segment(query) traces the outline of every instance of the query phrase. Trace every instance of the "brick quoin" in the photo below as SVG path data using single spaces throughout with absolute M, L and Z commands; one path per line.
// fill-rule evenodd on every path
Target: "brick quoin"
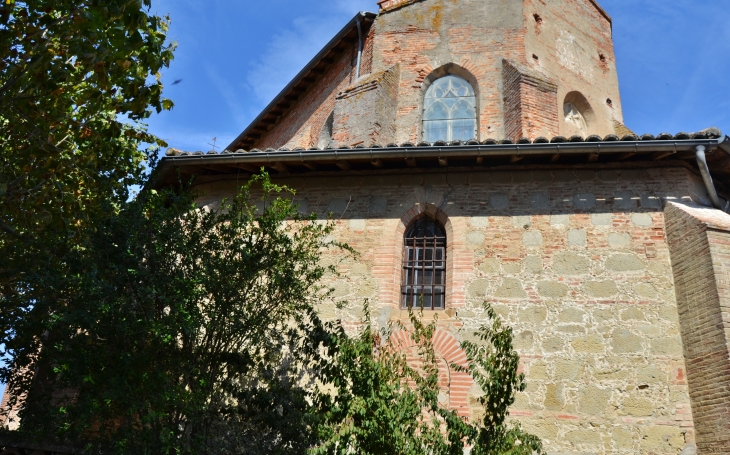
M 10 395 L 7 386 L 6 386 L 2 396 L 2 400 L 0 402 L 0 410 L 4 410 L 7 408 L 10 397 Z M 0 426 L 4 425 L 5 422 L 7 417 L 5 414 L 0 414 Z
M 690 392 L 699 453 L 730 453 L 730 285 L 730 216 L 695 207 L 669 203 L 666 210 L 667 230 L 673 266 L 687 369 L 687 380 Z

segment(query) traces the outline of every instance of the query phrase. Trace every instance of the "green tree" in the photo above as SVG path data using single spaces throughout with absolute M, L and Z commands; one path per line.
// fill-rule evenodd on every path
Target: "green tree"
M 137 183 L 145 156 L 139 146 L 144 143 L 161 143 L 137 123 L 155 110 L 170 109 L 173 103 L 163 98 L 159 71 L 171 62 L 173 46 L 166 43 L 167 19 L 149 13 L 152 0 L 5 0 L 0 7 L 0 136 L 4 139 L 0 143 L 0 228 L 7 235 L 15 237 L 32 234 L 51 225 L 54 230 L 72 230 L 89 221 L 95 211 L 103 207 L 100 201 L 125 201 L 128 184 Z
M 85 453 L 162 454 L 349 454 L 461 454 L 468 445 L 474 454 L 530 454 L 541 451 L 539 440 L 506 423 L 507 410 L 524 386 L 524 377 L 516 373 L 519 359 L 512 347 L 512 331 L 489 309 L 490 323 L 478 330 L 479 343 L 462 343 L 470 364 L 450 367 L 469 372 L 484 391 L 485 421 L 470 424 L 439 402 L 438 368 L 433 343 L 437 319 L 426 325 L 412 312 L 409 325 L 398 324 L 376 332 L 370 325 L 368 308 L 359 336 L 349 337 L 339 322 L 321 323 L 316 313 L 318 305 L 331 294 L 322 284 L 324 275 L 337 269 L 321 267 L 322 254 L 348 253 L 348 246 L 324 242 L 334 225 L 301 218 L 283 188 L 275 185 L 264 174 L 243 186 L 239 195 L 217 207 L 197 207 L 193 193 L 149 191 L 111 215 L 61 260 L 34 271 L 21 292 L 0 297 L 9 306 L 22 309 L 6 339 L 14 362 L 0 372 L 17 396 L 27 392 L 21 413 L 22 427 L 13 437 L 31 441 L 62 443 Z M 410 331 L 420 361 L 416 369 L 389 336 L 394 328 Z
M 182 453 L 345 453 L 350 447 L 364 453 L 459 453 L 465 442 L 479 453 L 527 453 L 539 444 L 505 422 L 506 410 L 523 383 L 516 373 L 516 356 L 511 347 L 511 332 L 495 324 L 480 331 L 486 346 L 465 345 L 474 379 L 487 392 L 483 402 L 491 420 L 472 426 L 438 403 L 437 370 L 431 340 L 435 326 L 410 321 L 423 365 L 417 370 L 409 367 L 402 356 L 367 325 L 360 337 L 348 338 L 338 324 L 322 325 L 314 309 L 329 294 L 320 281 L 327 270 L 319 265 L 324 239 L 333 227 L 300 218 L 291 202 L 264 176 L 255 181 L 268 208 L 258 214 L 248 184 L 237 197 L 217 208 L 199 209 L 188 192 L 145 193 L 139 200 L 127 202 L 129 185 L 143 183 L 147 147 L 164 143 L 146 132 L 142 122 L 150 113 L 173 107 L 163 96 L 159 71 L 170 63 L 174 46 L 166 43 L 168 19 L 150 13 L 151 0 L 6 0 L 0 7 L 0 218 L 0 347 L 12 360 L 0 373 L 16 396 L 24 396 L 21 431 L 15 437 L 70 444 L 87 453 L 163 454 Z M 315 384 L 328 385 L 336 394 L 314 393 Z
M 94 221 L 105 217 L 104 210 L 117 210 L 128 197 L 128 186 L 140 182 L 146 157 L 144 147 L 162 145 L 161 141 L 147 133 L 141 121 L 152 112 L 171 108 L 173 103 L 163 98 L 159 71 L 170 63 L 174 46 L 165 42 L 168 20 L 150 13 L 151 0 L 5 0 L 0 5 L 0 173 L 0 273 L 0 294 L 23 292 L 24 278 L 46 263 L 59 260 L 69 248 L 74 248 L 88 229 L 94 229 Z M 0 312 L 20 316 L 21 308 L 0 307 Z M 1 325 L 0 332 L 7 333 L 13 326 Z
M 21 413 L 21 436 L 27 440 L 52 441 L 82 448 L 89 453 L 161 454 L 184 453 L 303 453 L 313 442 L 306 396 L 306 371 L 323 369 L 320 344 L 327 339 L 313 309 L 329 292 L 319 284 L 327 269 L 320 265 L 320 255 L 332 226 L 302 219 L 290 200 L 278 197 L 281 189 L 262 176 L 245 185 L 237 197 L 216 207 L 198 208 L 188 193 L 146 193 L 115 216 L 110 216 L 86 242 L 65 257 L 59 268 L 46 267 L 33 277 L 27 291 L 3 298 L 24 311 L 28 317 L 15 321 L 9 345 L 13 348 L 14 363 L 1 374 L 13 391 L 30 391 Z M 262 196 L 252 199 L 251 184 Z M 259 214 L 256 201 L 267 205 Z M 19 371 L 34 371 L 25 375 L 12 374 Z
M 124 206 L 130 184 L 140 183 L 148 154 L 143 147 L 163 145 L 161 141 L 147 133 L 141 121 L 153 112 L 172 108 L 172 102 L 161 97 L 162 87 L 159 71 L 171 62 L 174 45 L 166 43 L 168 19 L 150 13 L 151 0 L 5 0 L 0 6 L 0 178 L 0 284 L 0 356 L 10 355 L 16 366 L 33 367 L 37 359 L 27 348 L 35 345 L 63 308 L 65 288 L 51 288 L 54 282 L 44 283 L 46 277 L 70 267 L 69 260 L 87 249 L 92 235 Z M 45 292 L 43 303 L 24 298 L 38 293 Z M 47 297 L 55 292 L 57 299 L 54 307 Z
M 421 320 L 422 315 L 409 311 L 411 325 L 395 324 L 377 332 L 369 325 L 369 312 L 366 307 L 363 331 L 356 337 L 347 337 L 340 327 L 335 327 L 336 339 L 333 359 L 323 376 L 323 380 L 334 387 L 334 392 L 326 387 L 319 394 L 318 445 L 311 450 L 311 455 L 379 454 L 430 455 L 462 455 L 466 446 L 473 455 L 528 455 L 543 453 L 540 439 L 522 431 L 519 425 L 507 423 L 508 409 L 515 401 L 515 393 L 525 389 L 525 375 L 518 374 L 519 358 L 512 345 L 512 330 L 504 325 L 489 305 L 485 306 L 490 321 L 475 333 L 480 342 L 462 342 L 468 361 L 468 366 L 450 365 L 452 369 L 468 372 L 485 393 L 479 399 L 486 413 L 483 422 L 469 423 L 439 401 L 438 367 L 433 341 L 438 323 L 438 318 L 425 325 Z M 408 362 L 408 354 L 395 344 L 391 335 L 394 328 L 408 331 L 415 347 L 411 354 L 417 363 L 415 367 Z

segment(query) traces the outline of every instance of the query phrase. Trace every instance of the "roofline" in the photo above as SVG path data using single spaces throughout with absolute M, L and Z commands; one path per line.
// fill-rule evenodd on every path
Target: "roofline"
M 360 19 L 367 19 L 374 20 L 377 14 L 369 12 L 365 12 L 361 11 L 341 30 L 327 44 L 285 87 L 249 125 L 246 129 L 233 140 L 227 147 L 229 150 L 235 148 L 236 144 L 251 132 L 254 128 L 277 105 L 320 61 L 323 58 L 355 27 Z
M 613 25 L 613 21 L 611 16 L 600 6 L 597 0 L 589 0 L 599 11 L 608 21 L 611 26 Z
M 720 148 L 730 156 L 730 137 L 726 136 L 716 139 L 657 140 L 543 143 L 521 144 L 497 144 L 429 146 L 396 146 L 381 148 L 370 148 L 279 151 L 173 156 L 164 157 L 156 168 L 148 186 L 155 187 L 164 180 L 168 171 L 175 167 L 203 165 L 216 165 L 237 164 L 253 166 L 269 166 L 323 162 L 372 161 L 394 159 L 453 158 L 514 156 L 563 155 L 589 154 L 602 155 L 632 153 L 665 152 L 667 156 L 682 152 L 695 152 L 696 146 L 705 146 L 710 153 Z

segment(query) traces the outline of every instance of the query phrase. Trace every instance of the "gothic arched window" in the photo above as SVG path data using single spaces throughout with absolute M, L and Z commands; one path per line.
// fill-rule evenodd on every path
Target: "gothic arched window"
M 446 235 L 442 226 L 435 220 L 429 217 L 423 217 L 415 221 L 406 231 L 404 238 L 404 244 L 402 264 L 401 308 L 422 308 L 436 310 L 445 308 L 446 262 Z
M 430 142 L 460 140 L 464 141 L 476 138 L 477 125 L 476 114 L 476 97 L 473 87 L 465 80 L 455 75 L 448 75 L 433 82 L 426 92 L 424 103 L 423 126 L 423 140 Z

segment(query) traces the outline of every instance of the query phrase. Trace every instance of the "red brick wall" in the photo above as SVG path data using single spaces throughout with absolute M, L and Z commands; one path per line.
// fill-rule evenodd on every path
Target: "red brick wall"
M 674 275 L 690 393 L 699 453 L 730 453 L 730 354 L 728 350 L 730 334 L 730 216 L 726 215 L 720 219 L 721 224 L 712 224 L 715 220 L 706 218 L 705 214 L 719 211 L 670 203 L 666 209 L 666 226 L 671 254 Z
M 454 364 L 467 367 L 467 358 L 457 339 L 446 330 L 437 329 L 432 339 L 439 365 L 439 386 L 448 395 L 450 408 L 456 411 L 461 417 L 468 418 L 471 412 L 469 407 L 468 394 L 473 382 L 471 377 L 468 373 L 456 371 L 450 366 Z M 396 347 L 405 351 L 411 350 L 415 346 L 410 333 L 401 330 L 394 333 L 392 337 Z M 414 367 L 418 367 L 417 358 L 414 352 L 409 358 L 409 363 Z
M 483 140 L 490 137 L 500 139 L 504 138 L 501 61 L 503 57 L 520 61 L 524 59 L 524 34 L 523 30 L 497 29 L 484 29 L 456 24 L 446 32 L 450 54 L 446 61 L 434 57 L 442 38 L 437 30 L 411 26 L 381 33 L 376 38 L 376 55 L 381 59 L 374 64 L 387 67 L 399 62 L 401 66 L 401 77 L 398 116 L 398 142 L 417 142 L 421 140 L 422 128 L 422 106 L 424 91 L 423 81 L 437 69 L 436 62 L 458 65 L 476 80 L 479 135 L 478 139 Z
M 296 147 L 308 148 L 317 145 L 321 130 L 330 114 L 334 111 L 336 96 L 354 82 L 358 47 L 357 40 L 351 44 L 347 50 L 343 51 L 325 74 L 321 77 L 294 103 L 292 108 L 283 115 L 269 132 L 255 142 L 254 148 L 262 150 L 269 148 L 277 149 L 283 147 L 292 149 Z M 368 37 L 364 45 L 363 67 L 360 75 L 369 73 L 372 66 L 372 29 L 366 32 Z
M 419 142 L 422 137 L 422 110 L 427 78 L 450 64 L 468 75 L 477 93 L 478 140 L 562 135 L 570 135 L 562 116 L 563 101 L 569 92 L 578 91 L 588 99 L 592 109 L 585 116 L 589 121 L 589 134 L 605 135 L 615 132 L 614 120 L 622 121 L 610 22 L 590 0 L 527 0 L 501 5 L 480 0 L 434 1 L 388 0 L 368 33 L 363 49 L 362 74 L 381 73 L 397 65 L 401 66 L 396 101 L 396 116 L 391 140 L 373 140 L 371 132 L 392 123 L 390 109 L 376 111 L 365 119 L 357 113 L 370 107 L 351 104 L 349 110 L 340 110 L 337 116 L 342 145 L 396 142 Z M 335 97 L 353 83 L 358 43 L 354 42 L 343 51 L 327 73 L 321 77 L 255 146 L 260 149 L 286 147 L 310 147 L 317 144 L 322 126 L 335 108 Z M 504 79 L 502 60 L 507 60 L 520 69 L 519 77 Z M 542 17 L 539 25 L 533 17 L 533 13 Z
M 562 104 L 568 92 L 577 91 L 587 98 L 597 117 L 589 124 L 589 134 L 605 135 L 614 132 L 613 118 L 622 123 L 623 118 L 612 34 L 612 23 L 591 0 L 524 0 L 524 15 L 527 34 L 525 38 L 525 57 L 529 66 L 550 76 L 558 85 L 558 115 L 562 117 Z M 560 134 L 568 137 L 571 133 L 570 128 L 563 128 Z M 607 98 L 612 100 L 611 106 L 607 105 Z M 534 15 L 539 15 L 540 21 L 536 21 Z M 599 60 L 602 54 L 605 61 Z M 561 127 L 566 124 L 561 121 Z
M 523 137 L 534 138 L 541 136 L 549 138 L 559 134 L 558 114 L 557 85 L 545 77 L 521 68 L 504 60 L 503 72 L 504 84 L 505 136 L 515 141 Z
M 359 145 L 370 146 L 374 144 L 384 145 L 395 141 L 395 124 L 398 96 L 397 86 L 400 78 L 400 69 L 397 65 L 385 71 L 363 76 L 354 84 L 348 87 L 337 96 L 335 107 L 333 137 L 334 143 L 353 147 Z
M 367 34 L 366 40 L 363 47 L 363 52 L 361 64 L 361 76 L 370 74 L 372 72 L 373 60 L 373 46 L 374 36 L 376 32 L 376 26 L 371 26 Z

